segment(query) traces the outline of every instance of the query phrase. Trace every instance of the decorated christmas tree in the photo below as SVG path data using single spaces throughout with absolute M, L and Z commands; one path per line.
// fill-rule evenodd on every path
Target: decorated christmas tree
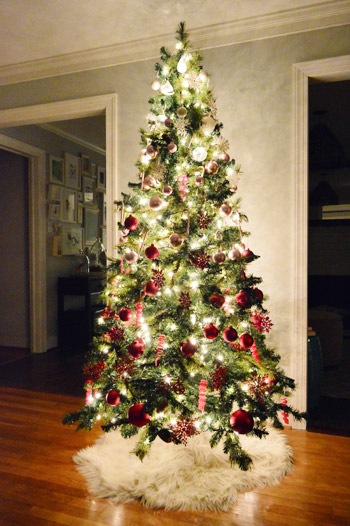
M 95 423 L 101 424 L 104 431 L 118 430 L 125 439 L 139 433 L 135 454 L 142 459 L 156 439 L 185 445 L 191 436 L 209 430 L 211 447 L 223 441 L 225 453 L 243 469 L 248 469 L 251 460 L 240 445 L 239 435 L 251 433 L 262 438 L 268 434 L 267 422 L 280 429 L 288 420 L 288 414 L 299 420 L 305 416 L 288 405 L 287 398 L 295 387 L 293 380 L 285 376 L 279 365 L 280 357 L 266 345 L 265 336 L 273 325 L 263 304 L 265 296 L 260 288 L 261 279 L 250 272 L 250 265 L 257 257 L 247 244 L 246 217 L 239 208 L 240 199 L 236 196 L 239 167 L 228 154 L 229 144 L 221 134 L 222 124 L 219 120 L 208 75 L 203 71 L 198 53 L 191 48 L 182 22 L 178 28 L 176 50 L 172 55 L 166 48 L 161 48 L 161 62 L 155 65 L 157 76 L 152 85 L 155 94 L 149 99 L 148 130 L 141 129 L 142 149 L 136 164 L 140 182 L 128 184 L 133 191 L 116 204 L 120 212 L 118 258 L 107 267 L 107 286 L 103 293 L 106 306 L 96 322 L 95 333 L 84 367 L 86 404 L 79 412 L 67 415 L 63 423 L 78 422 L 78 428 L 91 429 Z

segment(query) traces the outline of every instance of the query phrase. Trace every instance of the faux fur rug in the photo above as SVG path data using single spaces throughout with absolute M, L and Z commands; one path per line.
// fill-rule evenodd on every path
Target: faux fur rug
M 272 428 L 268 437 L 261 438 L 241 436 L 240 440 L 243 448 L 253 459 L 253 467 L 247 472 L 242 471 L 236 466 L 231 466 L 220 445 L 211 449 L 208 442 L 210 435 L 203 433 L 188 440 L 187 446 L 167 444 L 157 437 L 152 446 L 150 454 L 141 462 L 131 451 L 139 437 L 124 440 L 117 431 L 107 433 L 100 437 L 94 445 L 78 452 L 74 459 L 79 471 L 86 477 L 90 493 L 100 497 L 107 497 L 116 502 L 128 502 L 139 500 L 148 508 L 164 508 L 168 510 L 215 510 L 226 511 L 236 501 L 238 492 L 268 485 L 275 485 L 288 473 L 292 470 L 292 450 L 286 443 L 285 435 Z

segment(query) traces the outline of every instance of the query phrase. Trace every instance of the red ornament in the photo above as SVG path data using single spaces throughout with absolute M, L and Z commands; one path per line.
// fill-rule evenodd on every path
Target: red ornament
M 236 303 L 239 307 L 243 309 L 249 307 L 250 305 L 250 300 L 248 296 L 245 292 L 242 291 L 238 293 L 235 298 Z
M 123 377 L 130 376 L 130 377 L 136 372 L 135 370 L 134 359 L 123 359 L 123 360 L 116 364 L 115 363 L 115 368 L 118 375 Z
M 203 331 L 204 335 L 207 339 L 213 340 L 216 339 L 219 333 L 219 329 L 213 324 L 211 323 L 205 327 Z
M 235 341 L 237 339 L 238 335 L 236 329 L 235 330 L 232 326 L 228 326 L 230 327 L 225 328 L 223 332 L 223 338 L 226 342 L 231 343 Z
M 224 305 L 225 301 L 225 300 L 224 296 L 218 293 L 216 293 L 211 296 L 210 301 L 214 306 L 220 308 Z
M 131 231 L 136 230 L 136 229 L 138 226 L 138 220 L 134 217 L 130 215 L 130 216 L 126 218 L 124 224 L 127 229 Z
M 190 310 L 189 309 L 192 303 L 190 296 L 188 292 L 182 292 L 178 300 L 182 309 L 186 310 Z
M 145 255 L 148 259 L 152 260 L 156 259 L 159 255 L 159 251 L 152 243 L 150 246 L 145 249 Z
M 227 380 L 227 371 L 228 367 L 222 367 L 218 363 L 214 372 L 210 373 L 211 381 L 211 391 L 218 390 L 221 392 L 223 387 L 225 384 Z
M 152 281 L 148 281 L 150 282 L 147 282 L 144 288 L 146 295 L 151 296 L 155 296 L 158 291 L 159 287 Z
M 165 281 L 165 279 L 164 274 L 162 270 L 154 269 L 153 270 L 153 274 L 152 281 L 156 286 L 161 287 L 162 287 Z
M 83 373 L 85 377 L 85 383 L 91 383 L 99 379 L 101 373 L 105 368 L 105 363 L 102 361 L 100 361 L 95 364 L 94 364 L 90 362 L 83 368 Z
M 243 349 L 248 349 L 253 345 L 254 341 L 253 337 L 249 334 L 248 333 L 244 333 L 240 336 L 239 341 L 240 344 Z
M 256 288 L 254 288 L 253 291 L 254 294 L 256 299 L 257 299 L 257 301 L 261 302 L 263 299 L 263 293 L 260 289 Z
M 181 352 L 184 356 L 189 357 L 193 355 L 196 351 L 196 345 L 192 343 L 188 340 L 187 340 L 182 344 L 181 348 Z
M 181 417 L 177 422 L 175 426 L 169 426 L 172 433 L 171 440 L 175 440 L 182 443 L 186 446 L 188 437 L 199 434 L 199 432 L 196 428 L 194 424 L 194 420 L 188 417 Z
M 184 385 L 181 381 L 179 377 L 174 384 L 172 386 L 173 389 L 176 394 L 180 395 L 184 394 L 185 390 L 185 386 Z
M 125 332 L 123 328 L 118 326 L 111 328 L 109 332 L 105 334 L 104 333 L 104 337 L 105 341 L 109 342 L 114 341 L 122 341 L 124 340 Z
M 129 423 L 137 427 L 142 427 L 148 424 L 148 423 L 150 419 L 151 418 L 149 414 L 145 413 L 143 409 L 144 408 L 144 404 L 143 403 L 139 403 L 132 406 L 131 406 L 128 412 L 128 417 Z
M 128 346 L 128 349 L 129 355 L 136 359 L 137 358 L 138 358 L 142 355 L 145 348 L 145 343 L 143 339 L 138 337 L 139 338 L 134 339 L 132 343 Z
M 268 316 L 269 312 L 263 313 L 256 311 L 255 312 L 251 312 L 251 320 L 253 324 L 255 329 L 260 333 L 266 332 L 268 333 L 271 329 L 273 325 L 273 324 Z
M 255 256 L 254 254 L 251 250 L 247 249 L 242 252 L 241 257 L 245 259 L 247 261 L 245 262 L 250 262 L 254 260 Z
M 232 414 L 230 418 L 230 424 L 237 433 L 242 434 L 246 434 L 253 430 L 254 423 L 253 419 L 250 413 L 244 410 L 240 409 Z
M 109 405 L 114 406 L 118 405 L 120 402 L 120 394 L 118 391 L 114 390 L 113 390 L 106 394 L 106 401 Z
M 133 316 L 133 313 L 131 309 L 127 308 L 122 308 L 119 312 L 118 314 L 120 319 L 125 322 L 130 320 Z
M 193 265 L 198 267 L 203 270 L 205 268 L 209 265 L 210 260 L 210 256 L 206 253 L 204 252 L 200 252 L 202 253 L 196 253 L 193 260 Z

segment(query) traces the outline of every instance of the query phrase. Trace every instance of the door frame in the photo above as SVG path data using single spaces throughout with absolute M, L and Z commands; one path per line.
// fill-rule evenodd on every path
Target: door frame
M 293 184 L 294 190 L 294 226 L 293 230 L 294 236 L 294 316 L 293 339 L 294 358 L 292 365 L 293 373 L 297 386 L 293 399 L 294 404 L 300 411 L 306 411 L 307 407 L 307 288 L 308 276 L 307 272 L 308 264 L 308 116 L 309 98 L 308 91 L 309 81 L 333 82 L 350 79 L 350 55 L 343 56 L 293 64 L 294 102 L 294 180 Z M 305 429 L 307 423 L 294 421 L 293 428 L 298 429 Z
M 47 352 L 47 323 L 46 310 L 47 306 L 46 289 L 46 153 L 42 150 L 0 134 L 0 148 L 6 149 L 25 156 L 29 158 L 29 240 L 30 324 L 30 346 L 31 352 L 36 353 Z M 117 169 L 117 95 L 113 93 L 104 95 L 8 109 L 0 111 L 0 129 L 19 126 L 95 116 L 105 114 L 106 122 L 106 190 L 107 212 L 106 222 L 107 242 L 107 255 L 114 257 L 117 243 L 117 226 L 113 220 L 114 201 L 118 198 Z

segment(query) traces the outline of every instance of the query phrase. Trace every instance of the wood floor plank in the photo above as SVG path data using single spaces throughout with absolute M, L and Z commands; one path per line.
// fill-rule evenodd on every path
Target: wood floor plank
M 294 526 L 344 526 L 350 523 L 350 438 L 291 430 L 284 431 L 294 451 L 295 461 L 294 471 L 275 486 L 271 486 L 240 494 L 237 502 L 228 513 L 197 512 L 166 512 L 162 510 L 150 510 L 137 503 L 115 504 L 107 499 L 94 498 L 87 492 L 84 478 L 79 474 L 71 458 L 77 450 L 92 445 L 101 432 L 97 427 L 92 433 L 75 432 L 74 428 L 62 426 L 61 419 L 64 414 L 80 406 L 82 400 L 75 397 L 0 387 L 0 409 L 2 417 L 0 421 L 0 526 L 184 526 L 189 524 L 199 526 L 280 526 L 288 523 Z

